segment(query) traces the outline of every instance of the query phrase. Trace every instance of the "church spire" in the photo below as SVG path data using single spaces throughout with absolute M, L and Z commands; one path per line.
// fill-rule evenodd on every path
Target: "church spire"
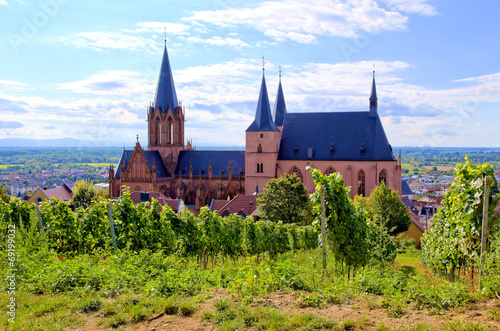
M 279 131 L 279 130 L 272 120 L 270 105 L 267 89 L 264 73 L 264 68 L 259 98 L 257 105 L 255 118 L 251 125 L 248 127 L 247 132 L 268 131 Z
M 371 117 L 375 117 L 378 116 L 378 110 L 377 112 L 378 104 L 377 106 L 378 102 L 376 91 L 375 74 L 375 70 L 373 70 L 373 77 L 372 84 L 371 95 L 369 99 L 370 101 L 370 106 L 369 110 L 370 114 L 369 116 Z
M 163 111 L 167 111 L 170 106 L 174 112 L 178 106 L 178 102 L 171 68 L 168 55 L 166 44 L 166 37 L 165 39 L 165 46 L 164 50 L 162 63 L 158 80 L 154 101 L 154 108 L 159 107 Z
M 274 122 L 278 127 L 283 125 L 284 118 L 287 112 L 281 81 L 281 68 L 280 66 L 279 73 L 279 82 L 278 89 L 274 106 L 273 115 Z

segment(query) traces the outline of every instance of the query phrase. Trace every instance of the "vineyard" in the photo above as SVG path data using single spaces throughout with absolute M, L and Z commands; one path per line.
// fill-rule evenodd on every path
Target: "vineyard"
M 152 321 L 158 319 L 156 329 L 287 330 L 303 329 L 336 330 L 389 330 L 395 329 L 424 330 L 484 330 L 500 328 L 500 305 L 493 300 L 500 294 L 500 242 L 497 219 L 494 214 L 496 199 L 490 194 L 489 252 L 480 253 L 480 228 L 485 191 L 483 178 L 492 174 L 492 166 L 473 166 L 467 162 L 457 167 L 455 185 L 447 194 L 433 227 L 424 235 L 421 254 L 409 243 L 397 245 L 386 229 L 372 220 L 362 205 L 353 202 L 340 174 L 325 175 L 313 168 L 309 170 L 318 188 L 310 198 L 318 222 L 323 216 L 326 224 L 327 267 L 323 269 L 321 248 L 317 248 L 322 239 L 319 222 L 306 226 L 231 216 L 223 218 L 203 207 L 197 217 L 188 211 L 179 215 L 156 201 L 134 204 L 127 190 L 119 200 L 96 200 L 86 207 L 77 208 L 65 202 L 51 201 L 36 207 L 14 198 L 7 202 L 0 200 L 0 277 L 11 280 L 4 283 L 0 295 L 0 325 L 16 330 L 110 329 L 151 330 Z M 477 305 L 485 305 L 475 320 L 460 324 L 461 312 Z M 7 305 L 13 296 L 17 300 L 16 323 L 10 322 Z M 477 291 L 479 271 L 484 285 Z M 496 183 L 492 180 L 492 191 L 496 191 Z

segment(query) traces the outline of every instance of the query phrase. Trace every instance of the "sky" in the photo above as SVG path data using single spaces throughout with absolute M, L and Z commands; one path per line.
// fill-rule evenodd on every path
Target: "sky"
M 0 0 L 0 138 L 26 138 L 35 139 L 70 138 L 82 140 L 87 147 L 114 146 L 134 146 L 137 134 L 143 147 L 147 145 L 146 108 L 153 99 L 163 53 L 165 35 L 178 98 L 186 108 L 185 136 L 196 146 L 244 146 L 246 129 L 254 119 L 262 74 L 262 57 L 265 57 L 265 74 L 272 108 L 277 89 L 280 66 L 288 112 L 368 111 L 373 68 L 376 72 L 378 110 L 390 143 L 395 146 L 468 147 L 500 147 L 500 38 L 500 1 L 430 0 L 297 0 L 255 1 L 231 0 L 196 1 L 149 1 Z

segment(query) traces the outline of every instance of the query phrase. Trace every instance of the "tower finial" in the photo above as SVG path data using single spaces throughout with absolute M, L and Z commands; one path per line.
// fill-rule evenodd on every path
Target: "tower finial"
M 265 71 L 265 63 L 264 56 L 262 56 L 262 60 L 263 72 Z
M 373 64 L 373 77 L 375 74 L 375 61 Z
M 136 140 L 137 138 L 137 144 L 139 141 L 139 135 L 137 133 Z
M 165 26 L 164 29 L 164 34 L 165 38 L 164 36 L 165 45 L 166 47 L 167 37 L 167 30 Z
M 279 78 L 281 81 L 281 75 L 282 73 L 281 66 L 279 66 Z

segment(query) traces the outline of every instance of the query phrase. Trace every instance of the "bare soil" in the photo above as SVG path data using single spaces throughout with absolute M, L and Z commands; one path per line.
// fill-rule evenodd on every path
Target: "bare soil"
M 468 306 L 438 311 L 418 310 L 410 306 L 401 318 L 389 317 L 386 309 L 381 304 L 383 297 L 373 296 L 368 296 L 357 298 L 348 303 L 327 305 L 324 309 L 311 307 L 301 308 L 301 298 L 294 292 L 279 292 L 250 305 L 256 309 L 262 306 L 272 306 L 287 314 L 313 314 L 333 320 L 340 324 L 347 320 L 356 322 L 358 330 L 375 330 L 383 324 L 391 330 L 412 330 L 419 325 L 423 325 L 432 330 L 444 330 L 445 326 L 454 321 L 466 322 L 478 324 L 490 330 L 500 330 L 500 300 L 487 300 L 475 303 Z M 225 298 L 230 298 L 223 289 L 213 290 L 210 299 L 198 304 L 198 309 L 193 315 L 186 317 L 175 315 L 165 315 L 157 319 L 136 324 L 128 324 L 119 329 L 126 330 L 152 331 L 167 330 L 191 331 L 206 330 L 218 330 L 218 325 L 201 320 L 202 312 L 208 310 L 214 310 L 213 305 L 215 301 Z M 83 330 L 94 331 L 107 329 L 100 326 L 97 316 L 87 316 L 87 324 L 71 330 Z M 234 307 L 243 303 L 233 302 Z

